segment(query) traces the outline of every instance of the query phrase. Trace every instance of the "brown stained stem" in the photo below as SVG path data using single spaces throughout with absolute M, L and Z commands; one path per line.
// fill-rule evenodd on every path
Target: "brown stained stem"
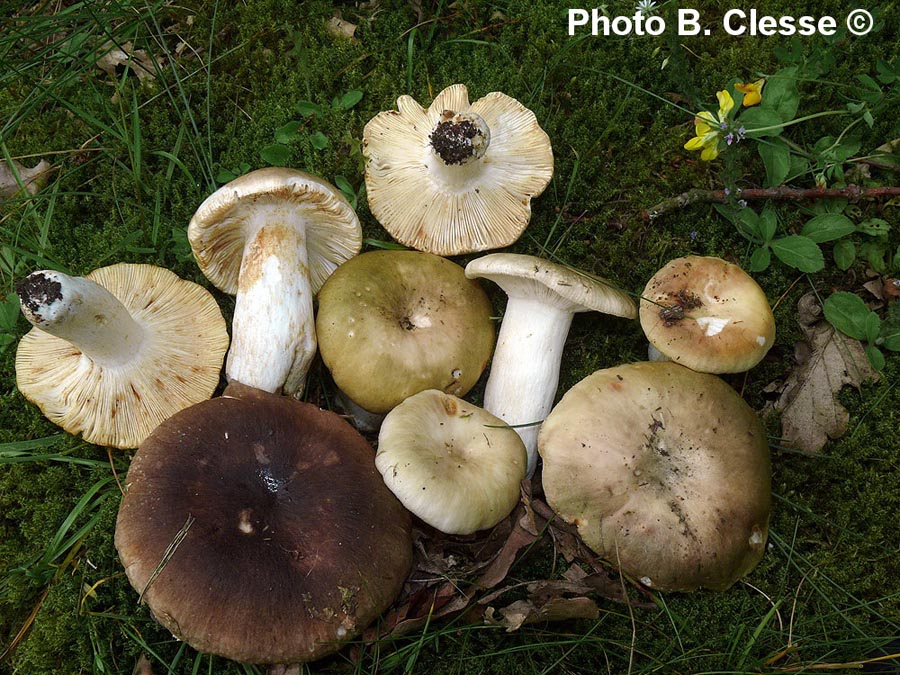
M 754 188 L 739 190 L 728 193 L 724 190 L 715 190 L 693 189 L 661 202 L 644 212 L 644 220 L 653 220 L 673 211 L 698 203 L 728 203 L 733 200 L 743 200 L 748 201 L 770 199 L 778 201 L 795 201 L 833 199 L 848 199 L 851 203 L 866 199 L 878 199 L 888 197 L 900 196 L 900 186 L 882 187 L 863 187 L 856 185 L 849 185 L 842 188 L 812 188 L 800 189 L 783 186 L 771 188 Z

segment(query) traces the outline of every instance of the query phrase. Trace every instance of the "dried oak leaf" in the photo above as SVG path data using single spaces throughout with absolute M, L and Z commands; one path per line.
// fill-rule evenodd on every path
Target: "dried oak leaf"
M 845 434 L 849 421 L 849 414 L 836 398 L 843 385 L 851 385 L 858 388 L 865 380 L 877 381 L 878 375 L 870 366 L 861 343 L 837 331 L 824 320 L 812 320 L 818 313 L 810 310 L 810 294 L 801 298 L 799 305 L 800 319 L 807 340 L 795 347 L 798 364 L 785 381 L 784 389 L 773 407 L 782 413 L 782 436 L 790 446 L 806 452 L 818 452 L 830 438 L 835 439 Z
M 145 49 L 134 49 L 133 43 L 129 41 L 121 45 L 117 45 L 112 42 L 105 43 L 99 50 L 100 55 L 95 64 L 113 79 L 119 79 L 123 68 L 127 68 L 138 77 L 141 84 L 148 84 L 153 82 L 156 74 L 163 64 L 163 59 L 151 57 Z
M 508 633 L 519 629 L 522 625 L 538 622 L 558 621 L 572 619 L 597 619 L 599 615 L 599 609 L 597 605 L 592 599 L 585 597 L 566 598 L 556 596 L 548 598 L 521 600 L 517 601 L 499 610 L 500 617 L 496 616 L 497 612 L 491 606 L 486 609 L 484 617 L 487 623 L 505 626 Z
M 34 168 L 27 168 L 16 160 L 12 160 L 12 168 L 6 163 L 0 163 L 0 198 L 8 199 L 16 196 L 22 190 L 16 178 L 17 173 L 25 190 L 30 194 L 35 194 L 45 186 L 53 169 L 49 161 L 41 160 Z

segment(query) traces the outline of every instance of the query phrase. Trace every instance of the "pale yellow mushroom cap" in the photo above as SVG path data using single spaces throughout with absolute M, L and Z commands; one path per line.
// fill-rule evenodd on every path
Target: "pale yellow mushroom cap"
M 25 397 L 37 405 L 52 422 L 92 443 L 120 448 L 135 448 L 161 422 L 182 409 L 209 398 L 218 384 L 223 360 L 229 341 L 225 321 L 212 295 L 201 286 L 182 279 L 168 270 L 151 265 L 118 264 L 93 271 L 85 277 L 106 289 L 122 304 L 144 333 L 144 340 L 128 361 L 113 365 L 97 363 L 73 344 L 36 327 L 21 339 L 16 356 L 17 385 Z M 97 314 L 95 318 L 100 326 L 107 318 Z
M 502 93 L 492 92 L 470 104 L 466 87 L 460 83 L 442 90 L 426 110 L 409 96 L 401 96 L 397 102 L 398 110 L 379 113 L 365 126 L 362 149 L 367 159 L 366 184 L 370 211 L 397 241 L 420 250 L 446 256 L 504 247 L 516 241 L 531 218 L 531 198 L 542 193 L 553 175 L 553 157 L 550 139 L 537 122 L 535 115 L 518 101 Z M 437 132 L 454 150 L 439 154 L 432 139 Z M 463 158 L 467 146 L 471 156 Z

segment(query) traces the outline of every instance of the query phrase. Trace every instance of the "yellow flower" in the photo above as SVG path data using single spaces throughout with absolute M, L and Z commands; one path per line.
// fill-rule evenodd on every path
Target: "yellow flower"
M 763 86 L 765 83 L 765 79 L 760 79 L 755 82 L 747 84 L 739 83 L 735 84 L 735 89 L 744 94 L 743 102 L 743 106 L 747 107 L 759 104 L 761 101 L 761 93 Z
M 723 90 L 716 93 L 719 105 L 718 116 L 714 116 L 712 112 L 706 111 L 700 112 L 695 118 L 695 137 L 689 140 L 684 146 L 685 150 L 694 151 L 701 150 L 701 160 L 710 161 L 718 156 L 720 140 L 728 125 L 728 116 L 734 106 L 734 101 L 728 91 Z

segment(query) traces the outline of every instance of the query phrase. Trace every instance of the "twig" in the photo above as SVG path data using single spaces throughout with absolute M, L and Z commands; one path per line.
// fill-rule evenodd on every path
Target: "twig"
M 728 193 L 724 190 L 715 190 L 693 189 L 663 201 L 643 213 L 645 220 L 653 220 L 667 213 L 698 203 L 728 203 L 732 200 L 757 200 L 770 199 L 778 201 L 793 201 L 835 199 L 848 199 L 851 203 L 866 199 L 876 199 L 886 197 L 900 196 L 900 187 L 863 187 L 856 185 L 849 185 L 842 188 L 812 188 L 800 189 L 783 186 L 771 188 L 751 188 Z

